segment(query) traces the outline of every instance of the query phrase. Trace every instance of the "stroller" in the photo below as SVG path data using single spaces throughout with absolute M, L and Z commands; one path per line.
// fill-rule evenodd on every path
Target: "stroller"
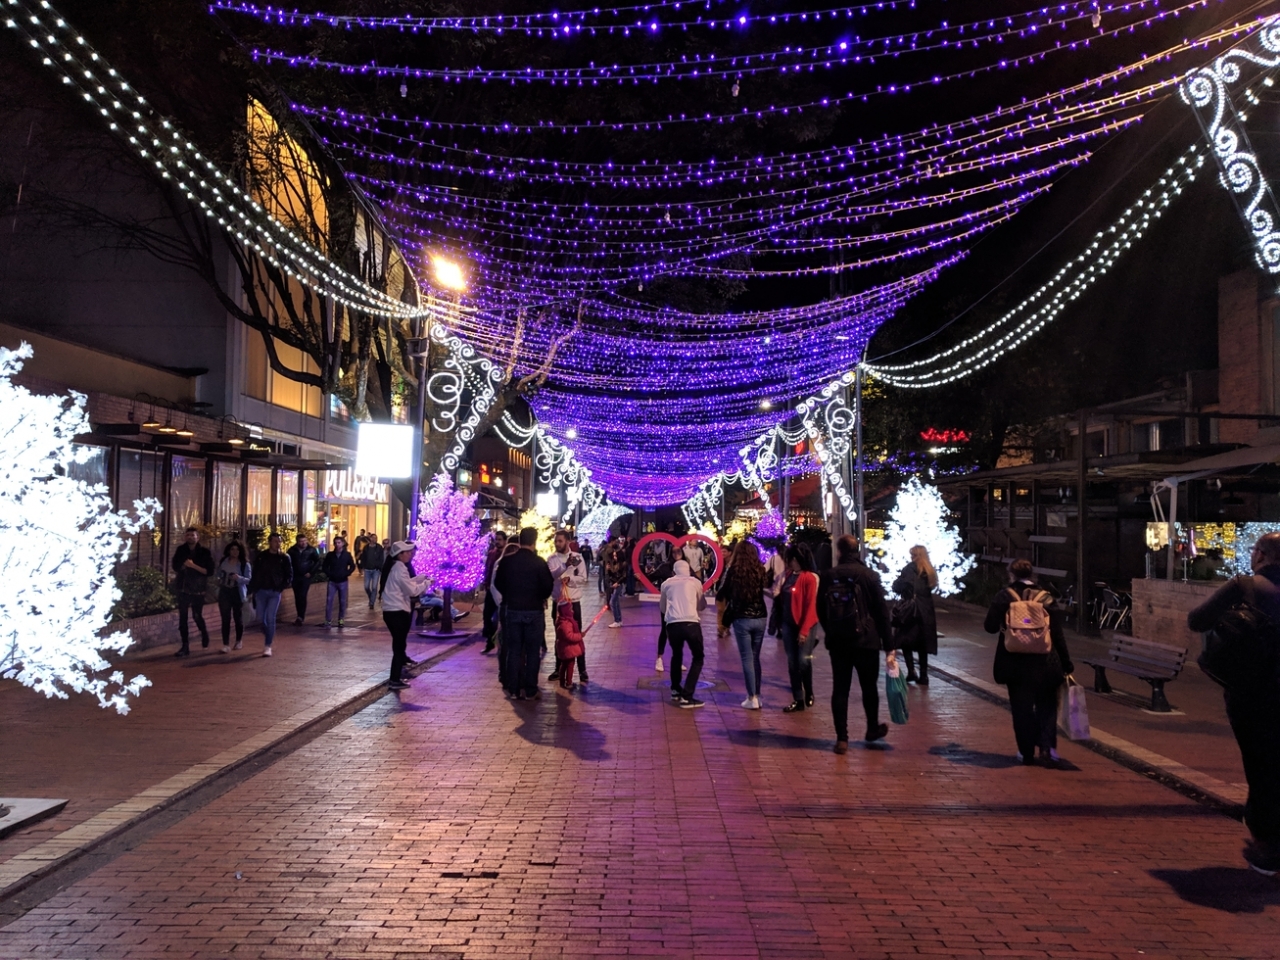
M 561 688 L 568 689 L 573 686 L 573 673 L 576 660 L 585 653 L 585 647 L 580 626 L 574 616 L 572 602 L 562 601 L 557 606 L 555 626 L 555 654 L 560 666 L 559 680 Z

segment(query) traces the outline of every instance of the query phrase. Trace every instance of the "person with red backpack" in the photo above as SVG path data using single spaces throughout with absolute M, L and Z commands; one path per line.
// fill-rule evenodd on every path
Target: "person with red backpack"
M 1036 584 L 1030 560 L 1016 559 L 1009 566 L 1010 586 L 995 597 L 984 620 L 985 631 L 998 635 L 994 666 L 994 682 L 1007 686 L 1019 761 L 1026 765 L 1035 765 L 1038 746 L 1042 764 L 1056 768 L 1060 761 L 1056 750 L 1058 697 L 1060 687 L 1073 670 L 1063 631 L 1064 612 L 1054 604 L 1053 596 Z

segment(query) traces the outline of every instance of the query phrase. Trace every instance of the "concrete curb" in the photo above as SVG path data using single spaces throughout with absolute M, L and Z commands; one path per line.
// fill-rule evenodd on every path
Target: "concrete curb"
M 131 797 L 39 844 L 0 863 L 0 902 L 5 900 L 131 828 L 152 817 L 215 780 L 265 754 L 290 738 L 345 710 L 362 709 L 388 694 L 385 674 L 380 674 L 350 686 L 302 711 L 274 724 L 266 730 Z M 418 663 L 411 671 L 414 676 L 468 647 L 480 637 L 479 631 L 460 638 L 445 649 Z
M 1091 725 L 1091 740 L 1079 741 L 1080 745 L 1138 772 L 1162 781 L 1185 795 L 1214 807 L 1235 819 L 1243 817 L 1243 806 L 1247 797 L 1247 786 L 1222 781 L 1107 732 Z M 963 670 L 931 659 L 929 669 L 993 702 L 1007 706 L 1009 697 L 1004 687 L 974 676 Z

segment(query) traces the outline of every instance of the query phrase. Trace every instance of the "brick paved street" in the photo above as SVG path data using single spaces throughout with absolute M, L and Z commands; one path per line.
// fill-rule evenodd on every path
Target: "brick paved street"
M 911 721 L 891 730 L 887 747 L 831 754 L 829 665 L 816 658 L 819 710 L 784 716 L 786 668 L 776 640 L 765 643 L 765 711 L 743 711 L 740 667 L 732 641 L 708 643 L 706 709 L 682 712 L 666 703 L 666 677 L 653 674 L 655 608 L 629 606 L 624 630 L 593 629 L 588 638 L 591 685 L 570 695 L 548 687 L 539 702 L 507 702 L 496 685 L 494 661 L 473 647 L 436 665 L 403 694 L 388 696 L 0 930 L 2 957 L 652 957 L 1272 957 L 1280 955 L 1280 885 L 1242 869 L 1240 824 L 1077 745 L 1061 746 L 1073 769 L 1057 771 L 1015 765 L 1008 712 L 948 682 L 911 690 Z

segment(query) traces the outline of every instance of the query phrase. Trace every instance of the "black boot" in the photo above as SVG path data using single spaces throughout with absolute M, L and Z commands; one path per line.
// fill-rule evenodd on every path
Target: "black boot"
M 187 643 L 183 643 L 179 650 L 173 655 L 178 658 L 187 657 L 191 654 Z

